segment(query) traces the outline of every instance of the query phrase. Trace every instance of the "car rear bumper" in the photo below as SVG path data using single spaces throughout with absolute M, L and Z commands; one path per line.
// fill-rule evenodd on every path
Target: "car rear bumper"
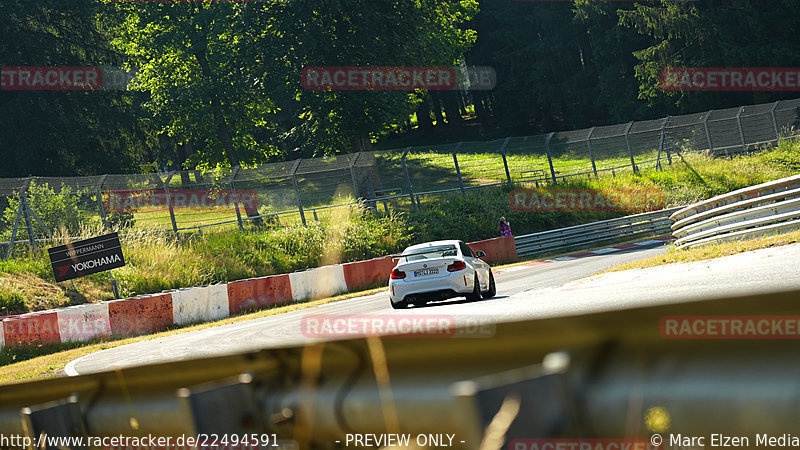
M 461 296 L 473 292 L 474 281 L 473 274 L 466 271 L 458 271 L 446 277 L 427 280 L 415 280 L 411 281 L 401 280 L 391 280 L 389 288 L 391 302 L 398 303 L 404 300 L 409 300 L 409 297 L 414 297 L 418 300 L 424 300 L 428 301 L 439 300 Z

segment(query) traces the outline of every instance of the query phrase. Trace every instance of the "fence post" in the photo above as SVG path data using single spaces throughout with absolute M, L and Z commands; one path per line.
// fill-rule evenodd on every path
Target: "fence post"
M 242 218 L 240 211 L 238 197 L 236 193 L 235 185 L 234 180 L 236 176 L 241 168 L 242 167 L 238 165 L 233 168 L 230 176 L 230 180 L 229 184 L 231 189 L 231 195 L 234 201 L 235 212 L 236 214 L 238 227 L 240 231 L 244 231 Z
M 34 236 L 32 220 L 31 221 L 30 207 L 27 200 L 27 186 L 25 191 L 23 192 L 21 198 L 22 205 L 24 217 L 26 222 L 26 227 L 28 232 L 29 242 L 32 247 L 36 246 L 35 236 Z
M 460 168 L 457 157 L 457 153 L 461 146 L 462 146 L 462 142 L 459 142 L 456 146 L 452 153 L 454 163 L 456 170 L 460 188 L 463 197 L 466 197 L 466 193 L 463 181 L 462 172 L 461 174 Z
M 713 110 L 710 110 L 706 115 L 703 121 L 703 123 L 705 131 L 707 137 L 708 147 L 709 152 L 713 154 L 713 143 L 708 125 L 708 120 Z
M 657 162 L 656 166 L 657 170 L 663 170 L 660 160 L 661 155 L 664 147 L 665 135 L 665 131 L 666 121 L 665 121 L 661 128 L 660 133 L 659 145 L 658 147 Z
M 12 250 L 15 244 L 16 237 L 22 208 L 23 205 L 21 201 L 17 209 L 14 223 L 11 236 L 5 256 L 5 261 L 9 258 Z
M 587 139 L 587 145 L 590 158 L 594 175 L 596 179 L 598 179 L 598 175 L 597 171 L 595 158 L 593 152 L 593 147 L 591 143 L 591 138 L 596 127 L 592 127 L 589 132 Z
M 175 173 L 175 171 L 168 173 L 167 179 L 164 183 L 164 189 L 169 212 L 174 233 L 177 235 L 178 233 L 177 225 L 175 216 L 173 203 L 169 189 L 169 184 Z
M 52 239 L 53 235 L 47 227 L 33 209 L 31 208 L 27 198 L 27 192 L 33 180 L 32 177 L 28 183 L 23 198 L 23 203 L 25 207 L 26 219 L 30 219 L 31 216 L 39 225 L 42 229 L 44 233 L 47 238 Z
M 401 161 L 403 168 L 409 192 L 409 197 L 411 201 L 413 209 L 417 209 L 417 204 L 416 206 L 415 200 L 412 183 L 410 177 L 406 161 L 408 153 L 409 153 L 412 147 L 407 147 L 402 156 Z
M 52 234 L 45 224 L 42 221 L 36 213 L 30 208 L 29 204 L 27 205 L 28 211 L 28 212 L 36 221 L 45 233 L 45 234 L 48 238 L 52 239 Z
M 625 130 L 625 134 L 626 146 L 630 156 L 631 164 L 634 173 L 638 172 L 638 171 L 630 142 L 629 136 L 629 132 L 635 122 L 631 121 L 628 124 Z
M 551 132 L 548 136 L 545 142 L 545 148 L 548 160 L 552 178 L 555 185 L 557 182 L 554 168 L 551 155 L 549 144 L 550 141 L 554 135 L 554 132 Z
M 664 131 L 664 139 L 666 146 L 665 145 L 667 155 L 668 163 L 671 167 L 672 162 L 671 153 L 670 146 L 671 148 L 671 143 L 668 136 L 665 131 L 672 117 L 668 115 L 662 128 Z
M 747 148 L 745 141 L 743 130 L 742 120 L 741 119 L 741 115 L 744 110 L 744 106 L 741 106 L 736 116 L 737 121 L 739 130 L 742 147 L 742 152 L 746 152 Z M 728 153 L 726 148 L 726 150 L 726 157 Z
M 508 184 L 512 184 L 512 178 L 511 180 L 510 172 L 507 160 L 507 157 L 505 149 L 511 138 L 509 135 L 504 141 L 500 149 L 502 156 L 505 170 Z
M 775 111 L 780 102 L 781 101 L 776 101 L 772 108 L 771 108 L 770 112 L 773 122 L 774 129 L 776 136 L 776 145 L 780 137 L 779 131 L 777 123 Z
M 356 173 L 355 169 L 357 163 L 363 152 L 363 150 L 354 154 L 355 156 L 350 164 L 350 172 L 354 190 L 354 195 L 358 203 L 358 199 L 365 199 L 365 201 L 364 204 L 371 208 L 376 215 L 377 213 L 377 201 L 373 198 L 366 199 L 365 196 L 360 194 L 360 190 Z M 369 196 L 370 192 L 367 192 L 367 196 Z M 371 191 L 368 188 L 367 191 Z
M 303 158 L 298 158 L 295 162 L 293 166 L 290 171 L 292 179 L 295 192 L 298 209 L 301 219 L 303 226 L 306 226 L 306 220 L 302 204 L 298 182 L 297 183 L 296 171 L 300 164 Z
M 359 158 L 362 152 L 358 152 L 355 156 L 349 167 L 352 181 L 354 190 L 354 195 L 357 200 L 360 197 L 359 192 L 359 188 L 355 171 L 355 165 Z
M 106 216 L 102 200 L 102 187 L 108 175 L 106 174 L 101 176 L 96 192 L 97 201 L 98 209 L 102 224 L 104 229 L 109 229 L 109 227 Z

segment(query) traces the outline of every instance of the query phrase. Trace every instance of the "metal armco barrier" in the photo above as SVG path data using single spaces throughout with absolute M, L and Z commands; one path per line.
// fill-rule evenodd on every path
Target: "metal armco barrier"
M 719 433 L 734 435 L 781 434 L 793 431 L 800 420 L 796 339 L 666 339 L 661 328 L 666 317 L 724 314 L 732 316 L 763 315 L 797 317 L 799 291 L 661 305 L 634 309 L 496 324 L 493 338 L 452 338 L 434 337 L 349 339 L 132 368 L 80 376 L 0 386 L 0 433 L 4 436 L 131 436 L 179 436 L 199 433 L 274 434 L 280 440 L 293 440 L 297 449 L 342 449 L 347 433 L 403 433 L 455 434 L 451 449 L 478 449 L 485 429 L 508 398 L 518 399 L 519 411 L 499 434 L 506 439 L 597 437 L 651 438 L 644 421 L 649 409 L 659 407 L 669 418 L 669 433 L 695 436 Z
M 733 241 L 800 229 L 800 174 L 762 184 L 741 189 L 691 205 L 674 213 L 671 217 L 673 234 L 677 238 L 675 246 L 689 248 L 709 244 Z
M 681 208 L 673 208 L 633 215 L 604 221 L 519 236 L 514 237 L 518 256 L 525 256 L 552 253 L 594 245 L 595 244 L 626 240 L 642 236 L 668 233 L 670 229 L 669 215 Z

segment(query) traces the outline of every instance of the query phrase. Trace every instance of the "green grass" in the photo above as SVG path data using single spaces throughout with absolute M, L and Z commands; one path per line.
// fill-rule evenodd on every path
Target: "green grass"
M 528 153 L 524 154 L 509 153 L 506 158 L 510 173 L 506 174 L 502 156 L 497 150 L 500 144 L 488 146 L 492 150 L 477 152 L 468 152 L 460 151 L 457 156 L 462 179 L 466 186 L 475 186 L 507 181 L 509 174 L 513 180 L 521 180 L 525 178 L 551 178 L 550 164 L 545 154 Z M 416 149 L 407 156 L 406 163 L 414 192 L 422 192 L 455 188 L 460 186 L 452 154 L 455 145 L 444 145 L 425 150 Z M 401 159 L 402 152 L 379 154 L 377 165 L 384 188 L 398 188 L 407 194 L 408 190 Z M 552 159 L 557 178 L 561 178 L 592 171 L 591 162 L 587 155 L 565 154 Z M 631 164 L 628 155 L 611 158 L 596 161 L 597 170 Z M 653 151 L 636 155 L 638 160 L 656 159 L 657 152 Z M 656 163 L 647 163 L 643 169 L 653 169 Z M 540 175 L 531 171 L 542 171 Z
M 405 219 L 400 215 L 375 216 L 361 207 L 337 209 L 319 222 L 310 222 L 308 226 L 265 226 L 241 231 L 237 230 L 184 233 L 176 237 L 172 233 L 142 234 L 120 237 L 127 265 L 112 272 L 119 283 L 121 296 L 126 297 L 180 288 L 226 282 L 240 279 L 286 273 L 327 264 L 361 260 L 393 253 L 405 247 L 411 240 Z M 0 263 L 0 314 L 14 314 L 75 304 L 113 299 L 110 275 L 106 272 L 65 283 L 55 283 L 47 253 L 19 246 L 15 251 L 13 259 Z M 103 230 L 82 230 L 82 235 L 100 234 Z
M 680 206 L 745 187 L 796 174 L 794 167 L 800 160 L 800 144 L 783 141 L 777 150 L 752 155 L 730 158 L 715 158 L 702 153 L 685 155 L 683 159 L 673 156 L 673 165 L 663 164 L 664 171 L 617 172 L 616 176 L 605 176 L 598 179 L 566 179 L 570 182 L 547 187 L 561 189 L 586 189 L 602 191 L 617 189 L 627 189 L 644 192 L 658 191 L 663 193 L 664 207 Z M 443 196 L 422 198 L 423 210 L 409 213 L 408 217 L 418 239 L 422 241 L 449 235 L 469 240 L 477 240 L 496 235 L 497 220 L 504 215 L 511 223 L 513 232 L 517 235 L 530 233 L 616 217 L 630 213 L 642 212 L 633 210 L 624 213 L 604 212 L 514 212 L 509 209 L 509 193 L 512 187 L 468 191 L 465 199 L 460 192 L 453 192 Z
M 452 155 L 454 144 L 415 149 L 406 160 L 413 191 L 417 193 L 456 188 L 460 186 Z M 302 204 L 306 212 L 306 221 L 314 220 L 313 209 L 346 204 L 356 202 L 351 173 L 346 169 L 334 171 L 305 174 L 298 176 Z M 462 179 L 465 186 L 477 186 L 508 181 L 502 156 L 498 151 L 501 141 L 492 141 L 485 143 L 468 143 L 459 151 L 458 158 Z M 551 176 L 548 160 L 542 149 L 525 143 L 519 143 L 507 155 L 509 174 L 513 180 L 535 177 L 543 178 Z M 402 163 L 402 152 L 378 152 L 371 182 L 375 190 L 392 189 L 404 195 L 410 194 Z M 261 191 L 259 213 L 264 214 L 285 212 L 297 210 L 297 201 L 294 190 L 280 184 L 276 187 L 249 181 L 238 184 L 237 188 Z M 173 213 L 177 228 L 192 227 L 238 220 L 233 206 L 207 208 L 174 208 Z M 132 212 L 133 226 L 125 231 L 169 230 L 173 228 L 172 219 L 168 208 L 162 207 L 142 207 Z M 589 172 L 593 168 L 587 154 L 567 153 L 553 156 L 555 175 L 561 178 L 572 174 Z M 82 202 L 84 222 L 99 224 L 100 218 L 92 193 L 81 193 L 86 199 Z M 598 169 L 630 164 L 629 155 L 597 160 Z M 293 225 L 302 223 L 299 213 L 281 214 L 278 220 L 284 224 Z M 411 202 L 402 199 L 392 202 L 396 208 L 408 209 Z M 330 209 L 317 210 L 319 220 L 331 215 Z M 656 152 L 636 155 L 639 160 L 655 158 Z M 174 177 L 169 184 L 178 189 L 179 178 Z M 228 229 L 237 228 L 236 223 L 222 225 Z M 242 207 L 239 214 L 247 216 Z M 251 225 L 247 220 L 245 226 Z
M 668 264 L 683 263 L 713 259 L 744 252 L 800 243 L 800 231 L 793 232 L 738 241 L 700 247 L 692 249 L 678 249 L 672 244 L 668 253 L 646 259 L 623 264 L 613 267 L 605 272 L 645 268 Z
M 247 224 L 245 231 L 239 231 L 234 223 L 226 229 L 184 232 L 177 238 L 171 233 L 127 236 L 122 240 L 128 266 L 114 271 L 124 296 L 159 292 L 163 290 L 231 281 L 238 279 L 290 272 L 320 265 L 365 259 L 395 252 L 410 243 L 446 238 L 456 238 L 471 241 L 495 237 L 498 217 L 504 216 L 509 220 L 516 235 L 529 233 L 611 218 L 641 211 L 601 212 L 558 212 L 536 213 L 510 211 L 509 191 L 519 186 L 505 186 L 468 190 L 465 198 L 458 190 L 445 194 L 421 197 L 422 209 L 412 210 L 407 197 L 389 201 L 391 214 L 386 214 L 382 203 L 378 203 L 377 216 L 366 207 L 340 207 L 318 211 L 320 222 L 315 222 L 310 211 L 306 213 L 307 227 L 301 226 L 299 217 L 281 217 L 280 223 Z M 683 205 L 740 188 L 795 174 L 800 166 L 800 145 L 783 140 L 777 148 L 753 155 L 730 158 L 714 158 L 706 154 L 673 155 L 673 165 L 663 164 L 664 171 L 644 170 L 635 174 L 629 170 L 594 178 L 567 178 L 569 182 L 543 188 L 605 190 L 620 189 L 663 192 L 666 207 Z M 108 273 L 97 274 L 69 283 L 54 283 L 47 254 L 18 246 L 11 260 L 0 263 L 0 314 L 9 314 L 112 299 Z M 446 158 L 431 156 L 419 176 L 436 173 L 447 164 Z M 477 177 L 479 167 L 488 167 L 483 154 L 468 165 Z M 102 233 L 98 228 L 80 231 L 84 236 Z M 394 213 L 395 208 L 407 209 L 406 213 Z
M 527 213 L 510 211 L 508 201 L 509 186 L 469 191 L 465 199 L 459 191 L 436 197 L 423 197 L 423 209 L 402 214 L 374 215 L 364 208 L 337 208 L 328 210 L 320 222 L 307 226 L 275 224 L 223 232 L 185 233 L 176 239 L 172 234 L 134 236 L 122 239 L 128 266 L 114 271 L 125 296 L 292 271 L 328 263 L 364 259 L 394 252 L 413 242 L 444 238 L 476 240 L 495 236 L 496 219 L 503 214 L 511 221 L 515 234 L 534 232 L 622 215 L 626 213 Z M 795 174 L 800 166 L 800 145 L 784 141 L 775 149 L 755 155 L 716 159 L 702 153 L 676 158 L 661 171 L 624 172 L 598 179 L 576 180 L 554 186 L 560 189 L 658 189 L 664 193 L 665 206 L 683 205 L 736 189 Z M 40 251 L 25 251 L 21 246 L 10 261 L 0 262 L 0 313 L 45 309 L 64 305 L 111 299 L 109 274 L 97 274 L 65 284 L 54 283 L 47 255 Z M 55 375 L 68 361 L 91 352 L 141 340 L 278 313 L 291 309 L 319 304 L 310 302 L 229 318 L 224 321 L 171 330 L 152 336 L 120 339 L 113 338 L 80 344 L 63 344 L 25 349 L 5 349 L 0 352 L 0 383 Z M 673 250 L 665 255 L 615 268 L 619 270 L 667 263 L 706 259 L 749 250 L 800 242 L 800 231 L 784 235 L 685 251 Z M 83 230 L 90 234 L 98 230 Z

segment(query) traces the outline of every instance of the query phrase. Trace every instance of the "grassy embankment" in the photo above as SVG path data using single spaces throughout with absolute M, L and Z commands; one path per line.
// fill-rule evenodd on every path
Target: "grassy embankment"
M 474 239 L 494 235 L 494 218 L 503 214 L 514 223 L 516 232 L 528 232 L 590 220 L 604 214 L 549 213 L 545 214 L 515 213 L 508 210 L 507 189 L 494 189 L 471 195 L 465 199 L 456 197 L 419 212 L 387 217 L 375 217 L 360 211 L 304 228 L 294 227 L 245 232 L 208 233 L 202 236 L 193 235 L 178 239 L 166 236 L 149 236 L 126 239 L 124 244 L 130 265 L 116 274 L 128 294 L 235 279 L 350 259 L 357 259 L 391 252 L 410 242 L 456 235 Z M 573 183 L 567 186 L 602 190 L 615 188 L 663 190 L 667 206 L 688 203 L 739 188 L 800 172 L 800 146 L 784 142 L 779 148 L 762 154 L 731 159 L 714 159 L 701 155 L 693 155 L 661 172 L 631 174 L 589 182 Z M 24 251 L 14 259 L 0 264 L 0 301 L 23 310 L 109 299 L 108 279 L 102 274 L 79 280 L 74 289 L 54 284 L 45 255 Z M 70 361 L 85 354 L 142 340 L 266 316 L 337 300 L 349 296 L 289 305 L 230 318 L 222 321 L 176 328 L 155 335 L 126 338 L 113 337 L 86 343 L 59 344 L 29 348 L 7 348 L 0 351 L 0 383 L 54 376 Z M 616 268 L 623 269 L 673 262 L 706 259 L 754 249 L 799 242 L 798 232 L 688 251 L 676 251 L 638 263 Z
M 123 238 L 123 248 L 128 266 L 114 271 L 124 296 L 158 292 L 162 290 L 224 282 L 245 278 L 289 272 L 325 264 L 365 259 L 395 252 L 412 242 L 455 237 L 470 241 L 496 236 L 497 218 L 507 216 L 516 235 L 588 222 L 621 215 L 617 213 L 527 213 L 509 211 L 508 187 L 468 191 L 466 199 L 458 193 L 424 203 L 421 211 L 375 216 L 364 209 L 338 208 L 339 213 L 305 227 L 292 225 L 239 231 L 207 231 L 203 234 L 187 233 L 176 239 L 173 235 L 141 235 Z M 743 187 L 791 175 L 800 172 L 800 145 L 784 142 L 776 149 L 755 155 L 727 158 L 713 158 L 698 154 L 673 159 L 673 165 L 665 165 L 663 171 L 643 171 L 638 174 L 626 173 L 611 177 L 560 184 L 558 188 L 658 190 L 663 191 L 666 207 L 686 204 Z M 111 299 L 110 280 L 108 273 L 94 275 L 69 283 L 55 284 L 46 252 L 27 250 L 20 245 L 11 259 L 0 263 L 0 314 L 10 314 Z
M 460 186 L 451 153 L 455 144 L 420 147 L 408 155 L 407 166 L 415 193 L 447 189 L 456 189 Z M 298 179 L 306 220 L 312 221 L 315 213 L 320 220 L 339 214 L 325 207 L 354 202 L 353 186 L 349 175 L 335 176 L 330 172 L 303 174 Z M 458 154 L 459 167 L 466 187 L 504 182 L 507 178 L 501 154 L 497 150 L 503 140 L 466 144 Z M 547 155 L 534 153 L 538 149 L 524 143 L 518 143 L 517 148 L 507 148 L 507 161 L 512 178 L 551 176 Z M 409 194 L 402 163 L 402 151 L 379 154 L 375 160 L 375 169 L 379 175 L 381 188 L 399 194 Z M 178 227 L 237 220 L 235 212 L 231 207 L 221 208 L 177 208 L 174 213 Z M 259 194 L 260 212 L 266 214 L 297 210 L 295 192 L 285 186 L 276 186 L 273 193 Z M 136 229 L 172 229 L 172 220 L 167 209 L 163 207 L 139 208 L 133 215 Z M 568 153 L 552 156 L 557 176 L 589 171 L 592 166 L 588 156 Z M 596 162 L 598 169 L 630 165 L 629 154 L 608 156 Z M 299 213 L 281 213 L 279 219 L 283 224 L 296 225 L 302 223 Z M 388 201 L 395 207 L 410 207 L 408 196 Z M 635 155 L 639 161 L 656 159 L 657 151 Z M 240 183 L 238 189 L 264 189 L 257 184 Z M 181 189 L 180 181 L 176 176 L 170 184 L 173 189 Z M 655 163 L 651 162 L 641 165 L 646 170 L 651 170 Z M 93 211 L 92 220 L 99 222 L 99 216 Z M 229 223 L 227 229 L 235 229 L 237 224 Z M 618 169 L 619 174 L 631 169 Z M 190 182 L 197 180 L 190 174 Z
M 652 267 L 667 264 L 701 261 L 717 258 L 750 251 L 800 243 L 800 231 L 794 231 L 783 234 L 754 238 L 746 240 L 717 244 L 691 249 L 681 249 L 671 246 L 669 252 L 665 254 L 616 266 L 606 272 Z

